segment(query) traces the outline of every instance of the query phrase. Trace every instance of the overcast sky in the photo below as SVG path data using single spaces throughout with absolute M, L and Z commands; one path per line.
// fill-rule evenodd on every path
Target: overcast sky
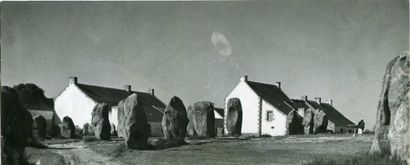
M 356 123 L 363 118 L 371 128 L 375 121 L 378 98 L 380 93 L 383 74 L 388 61 L 409 47 L 409 25 L 407 0 L 338 0 L 308 1 L 296 0 L 294 1 L 244 2 L 5 2 L 1 3 L 1 75 L 2 85 L 11 85 L 30 82 L 38 85 L 45 90 L 47 97 L 56 97 L 67 85 L 69 76 L 78 76 L 80 83 L 122 88 L 124 84 L 131 84 L 134 90 L 145 91 L 149 88 L 155 88 L 157 96 L 167 103 L 173 95 L 179 96 L 187 106 L 195 101 L 210 100 L 222 108 L 224 99 L 235 86 L 242 75 L 248 75 L 250 80 L 266 83 L 281 81 L 283 89 L 291 98 L 299 98 L 303 95 L 307 95 L 311 98 L 320 96 L 324 100 L 332 98 L 336 108 Z

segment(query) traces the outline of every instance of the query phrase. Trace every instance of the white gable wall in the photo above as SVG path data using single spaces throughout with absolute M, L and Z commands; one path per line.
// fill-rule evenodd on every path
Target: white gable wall
M 224 118 L 220 115 L 215 111 L 214 110 L 214 115 L 215 119 L 222 119 Z
M 264 100 L 262 102 L 262 135 L 267 134 L 267 135 L 276 136 L 282 136 L 286 135 L 286 125 L 287 115 L 280 111 L 276 108 Z M 272 121 L 268 121 L 267 118 L 267 111 L 272 111 L 273 113 L 273 119 Z
M 334 122 L 333 122 L 329 120 L 328 121 L 327 130 L 331 130 L 331 131 L 335 132 L 335 126 Z
M 112 108 L 111 106 L 111 111 L 109 113 L 109 119 L 110 123 L 115 125 L 117 128 L 118 124 L 118 106 L 113 106 Z
M 91 118 L 92 118 L 91 114 L 93 109 L 97 103 L 85 94 L 74 84 L 69 84 L 69 85 L 55 100 L 54 106 L 56 112 L 58 116 L 62 121 L 65 116 L 69 116 L 73 121 L 74 125 L 78 125 L 81 129 L 85 123 L 91 123 Z
M 227 115 L 227 106 L 229 99 L 234 98 L 239 98 L 241 102 L 242 110 L 242 130 L 241 130 L 243 134 L 248 134 L 246 133 L 254 134 L 258 133 L 258 125 L 259 101 L 260 97 L 252 90 L 246 82 L 242 81 L 240 81 L 236 87 L 233 90 L 225 99 L 225 118 Z M 226 128 L 224 123 L 224 128 L 226 133 Z

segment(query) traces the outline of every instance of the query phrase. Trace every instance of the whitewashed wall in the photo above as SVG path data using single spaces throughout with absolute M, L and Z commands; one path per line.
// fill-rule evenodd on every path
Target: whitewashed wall
M 302 117 L 304 117 L 305 112 L 304 108 L 299 108 L 297 112 L 298 112 L 298 114 Z
M 85 123 L 91 123 L 91 118 L 92 118 L 91 114 L 93 109 L 97 103 L 86 95 L 74 84 L 69 84 L 69 85 L 55 100 L 54 108 L 58 116 L 62 121 L 65 116 L 68 116 L 73 120 L 74 124 L 79 126 L 81 129 Z
M 245 81 L 240 81 L 236 87 L 233 90 L 225 99 L 225 118 L 227 115 L 227 104 L 230 98 L 239 98 L 241 102 L 242 110 L 242 133 L 251 133 L 253 134 L 258 133 L 258 125 L 259 97 L 249 86 Z M 224 123 L 224 128 L 226 133 L 226 128 Z
M 110 123 L 115 125 L 116 129 L 118 125 L 118 106 L 114 106 L 110 108 L 112 109 L 111 110 L 109 114 L 109 119 Z
M 286 125 L 287 115 L 286 115 L 270 104 L 264 100 L 262 102 L 262 135 L 265 134 L 267 134 L 273 136 L 282 136 L 286 135 Z M 267 121 L 267 111 L 273 111 L 273 120 L 271 121 Z
M 330 130 L 334 132 L 337 131 L 335 129 L 335 125 L 332 121 L 328 120 L 327 130 Z

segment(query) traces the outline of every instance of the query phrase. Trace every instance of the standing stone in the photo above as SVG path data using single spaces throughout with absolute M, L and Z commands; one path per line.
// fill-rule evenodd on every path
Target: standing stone
M 316 133 L 325 133 L 327 130 L 328 121 L 326 113 L 322 110 L 315 110 L 315 112 L 313 118 L 313 132 Z
M 73 138 L 75 133 L 75 126 L 71 118 L 67 116 L 65 116 L 62 121 L 62 123 L 60 128 L 62 137 L 67 138 Z
M 212 137 L 212 138 L 216 136 L 215 120 L 214 109 L 213 103 L 208 101 L 200 101 L 202 102 L 198 102 L 194 103 L 194 105 L 189 107 L 188 110 L 188 114 L 189 124 L 187 125 L 192 125 L 193 128 L 198 137 Z
M 117 133 L 119 137 L 123 137 L 124 139 L 125 135 L 125 119 L 126 119 L 124 115 L 124 110 L 125 106 L 124 101 L 126 100 L 123 100 L 119 102 L 118 106 L 117 121 L 118 119 Z
M 52 131 L 53 129 L 52 133 L 53 131 L 52 137 L 59 137 L 61 134 L 61 129 L 59 125 L 52 125 Z
M 110 135 L 113 136 L 118 136 L 118 134 L 116 128 L 114 124 L 111 124 L 111 128 Z
M 25 109 L 19 100 L 17 93 L 15 89 L 5 86 L 1 87 L 1 133 L 2 137 L 1 141 L 2 153 L 2 163 L 7 164 L 22 164 L 24 160 L 24 156 L 25 146 L 28 145 L 30 140 L 32 136 L 32 126 L 33 120 L 31 115 L 27 109 Z
M 239 98 L 232 98 L 228 100 L 227 110 L 225 120 L 225 125 L 226 131 L 228 136 L 239 136 L 241 135 L 242 121 L 242 110 L 241 103 Z
M 296 110 L 292 110 L 287 116 L 287 134 L 290 135 L 303 134 L 304 132 L 304 128 L 302 124 L 303 118 L 298 114 Z
M 110 138 L 110 132 L 111 128 L 108 116 L 108 114 L 111 108 L 108 104 L 104 103 L 98 103 L 94 108 L 92 114 L 92 119 L 91 124 L 92 124 L 95 137 L 100 140 L 109 140 Z
M 383 81 L 382 89 L 378 106 L 376 123 L 375 136 L 373 143 L 370 150 L 370 154 L 378 154 L 389 155 L 392 157 L 396 157 L 407 161 L 410 165 L 410 132 L 409 128 L 410 118 L 410 91 L 409 93 L 410 85 L 409 77 L 410 73 L 410 56 L 408 52 L 405 52 L 388 63 Z
M 190 105 L 187 110 L 187 116 L 189 120 L 187 128 L 187 132 L 188 136 L 192 137 L 196 137 L 197 135 L 197 134 L 194 127 L 193 122 L 191 122 L 192 113 L 194 108 L 193 105 Z
M 86 122 L 83 126 L 83 131 L 82 135 L 85 136 L 94 136 L 94 132 L 91 124 L 87 123 Z
M 365 124 L 364 120 L 360 120 L 357 126 L 358 129 L 364 130 L 365 126 Z
M 77 125 L 75 125 L 75 131 L 74 132 L 76 133 L 74 133 L 76 137 L 82 137 L 83 135 L 83 129 L 81 128 Z
M 140 98 L 134 93 L 124 100 L 119 103 L 118 108 L 119 106 L 118 117 L 119 115 L 118 122 L 119 122 L 118 126 L 118 130 L 122 130 L 122 135 L 125 140 L 126 147 L 132 149 L 146 149 L 147 145 L 147 140 L 150 135 L 150 126 L 147 120 L 144 109 L 143 104 Z
M 33 117 L 33 128 L 32 133 L 33 131 L 33 137 L 39 139 L 44 139 L 46 135 L 46 120 L 43 116 L 39 115 L 37 115 Z
M 313 133 L 314 124 L 313 120 L 314 122 L 314 110 L 310 108 L 309 108 L 307 109 L 306 109 L 304 113 L 304 117 L 302 123 L 302 124 L 304 127 L 304 134 L 309 134 Z
M 187 130 L 188 121 L 186 109 L 181 99 L 180 99 L 176 96 L 174 96 L 170 101 L 166 108 L 164 112 L 164 115 L 162 121 L 162 127 L 165 139 L 167 140 L 174 141 L 178 143 L 180 143 L 184 142 L 184 140 Z

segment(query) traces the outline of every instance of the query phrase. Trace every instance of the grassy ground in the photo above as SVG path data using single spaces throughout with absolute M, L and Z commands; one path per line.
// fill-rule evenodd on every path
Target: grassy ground
M 371 143 L 371 137 L 367 136 L 353 138 L 349 136 L 319 136 L 293 136 L 285 138 L 258 138 L 247 140 L 225 140 L 219 139 L 209 142 L 200 143 L 193 141 L 196 145 L 188 145 L 172 148 L 156 151 L 144 151 L 128 150 L 121 153 L 115 152 L 115 159 L 124 164 L 216 164 L 299 164 L 320 158 L 333 159 L 342 160 L 356 155 L 365 154 L 369 148 Z M 97 152 L 109 156 L 113 156 L 111 151 L 116 151 L 120 143 L 115 146 L 107 144 L 108 145 L 98 145 L 91 147 Z M 112 147 L 112 149 L 106 149 Z
M 307 163 L 316 160 L 327 160 L 342 161 L 349 158 L 366 154 L 371 144 L 372 138 L 371 134 L 353 138 L 349 135 L 303 135 L 299 136 L 243 139 L 239 140 L 225 139 L 199 140 L 190 140 L 187 145 L 160 150 L 148 150 L 144 151 L 132 150 L 126 150 L 122 141 L 108 141 L 74 142 L 62 145 L 70 149 L 47 149 L 48 151 L 66 156 L 72 154 L 75 159 L 76 164 L 96 164 L 100 163 L 107 164 L 142 164 L 146 165 L 153 164 L 226 164 L 260 164 L 287 165 Z M 37 151 L 40 149 L 31 149 L 28 153 Z M 94 162 L 99 159 L 104 159 L 104 161 Z
M 362 156 L 357 156 L 343 160 L 337 160 L 321 159 L 317 159 L 313 161 L 306 163 L 302 164 L 305 165 L 406 165 L 405 161 L 392 160 L 388 157 L 390 156 L 372 155 L 360 155 Z

